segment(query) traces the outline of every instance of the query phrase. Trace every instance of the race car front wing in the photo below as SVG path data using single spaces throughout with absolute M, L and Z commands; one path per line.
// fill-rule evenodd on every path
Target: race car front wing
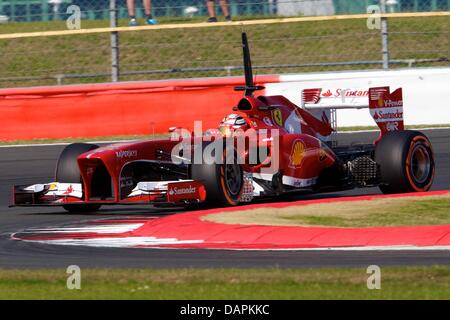
M 180 180 L 176 181 L 161 181 L 139 182 L 129 195 L 123 197 L 105 198 L 107 199 L 97 198 L 85 199 L 83 191 L 83 187 L 81 183 L 65 183 L 53 182 L 44 184 L 24 185 L 14 186 L 12 206 L 52 206 L 74 204 L 141 204 L 162 203 L 177 204 L 196 203 L 203 202 L 206 198 L 206 193 L 205 188 L 201 182 L 192 180 Z
M 80 183 L 66 183 L 52 182 L 44 184 L 22 185 L 14 186 L 12 203 L 9 207 L 20 206 L 60 206 L 72 204 L 99 204 L 104 205 L 111 204 L 181 204 L 198 203 L 206 201 L 206 189 L 202 182 L 193 180 L 177 180 L 175 181 L 149 181 L 138 182 L 129 194 L 123 197 L 119 195 L 109 198 L 92 198 L 86 199 L 83 190 L 83 185 Z M 244 181 L 243 190 L 240 198 L 240 202 L 250 202 L 256 194 L 251 173 L 244 174 Z

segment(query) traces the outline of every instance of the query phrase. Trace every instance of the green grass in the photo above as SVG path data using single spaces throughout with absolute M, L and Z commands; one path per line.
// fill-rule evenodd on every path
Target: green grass
M 165 73 L 138 75 L 122 75 L 121 80 L 143 80 L 213 76 L 241 75 L 243 70 L 223 71 L 200 71 L 178 72 L 178 68 L 202 68 L 232 66 L 242 65 L 241 57 L 240 34 L 243 30 L 248 33 L 252 49 L 253 65 L 327 63 L 360 60 L 381 60 L 380 35 L 379 30 L 368 30 L 364 19 L 349 20 L 308 22 L 247 26 L 238 26 L 169 30 L 157 30 L 126 32 L 120 34 L 120 62 L 122 72 L 133 71 L 171 69 Z M 2 54 L 0 65 L 0 87 L 6 87 L 56 84 L 55 77 L 59 74 L 77 74 L 110 73 L 110 34 L 99 34 L 3 40 L 0 41 L 0 50 Z M 449 58 L 448 17 L 393 19 L 390 24 L 392 35 L 390 41 L 391 59 L 430 58 Z M 256 74 L 270 74 L 381 68 L 381 65 L 356 65 L 354 66 L 321 66 L 255 69 Z M 64 22 L 33 22 L 31 23 L 13 23 L 0 26 L 0 32 L 8 33 L 50 30 L 59 30 L 65 28 Z M 99 76 L 94 78 L 64 79 L 65 84 L 110 81 L 109 76 Z M 82 21 L 82 28 L 103 27 L 108 25 L 107 21 Z M 203 22 L 204 18 L 189 19 L 161 19 L 161 23 Z M 14 80 L 13 77 L 48 76 L 46 80 Z M 435 63 L 424 63 L 417 66 L 450 66 L 448 60 Z M 406 65 L 391 65 L 395 68 Z M 126 25 L 126 21 L 121 21 L 120 25 Z
M 450 267 L 436 266 L 432 267 L 423 267 L 381 268 L 381 290 L 369 290 L 366 285 L 368 276 L 366 268 L 316 269 L 162 269 L 81 269 L 81 290 L 67 290 L 66 285 L 67 275 L 63 269 L 47 270 L 0 270 L 0 299 L 190 299 L 359 299 L 450 299 Z
M 120 141 L 128 141 L 139 140 L 154 139 L 165 138 L 169 137 L 169 134 L 154 134 L 150 135 L 127 135 L 109 136 L 87 137 L 68 138 L 54 139 L 44 139 L 22 140 L 14 140 L 10 141 L 0 140 L 0 145 L 13 145 L 36 144 L 45 144 L 62 143 L 83 142 Z
M 433 225 L 441 225 L 450 224 L 450 194 L 437 196 L 375 199 L 371 200 L 361 200 L 349 202 L 337 202 L 292 206 L 284 208 L 262 208 L 258 209 L 212 214 L 202 218 L 205 220 L 220 223 L 255 225 L 305 226 L 359 227 L 398 226 Z

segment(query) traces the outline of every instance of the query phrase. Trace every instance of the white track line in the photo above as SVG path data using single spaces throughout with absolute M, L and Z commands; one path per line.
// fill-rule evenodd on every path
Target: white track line
M 0 148 L 9 148 L 30 147 L 37 147 L 58 146 L 65 146 L 77 142 L 75 141 L 71 142 L 65 142 L 45 143 L 40 143 L 32 144 L 34 143 L 28 144 L 18 144 L 10 145 L 6 144 L 4 145 L 0 145 Z M 135 139 L 134 139 L 132 140 L 121 140 L 101 141 L 83 141 L 83 143 L 105 144 L 106 144 L 128 142 L 140 141 Z
M 65 233 L 88 233 L 107 234 L 111 234 L 115 233 L 119 234 L 133 231 L 144 225 L 144 223 L 136 223 L 134 224 L 122 224 L 100 225 L 88 226 L 72 227 L 50 228 L 35 228 L 28 229 L 19 233 L 26 234 L 24 233 L 39 234 Z
M 79 239 L 68 239 L 46 240 L 29 240 L 17 239 L 27 242 L 46 244 L 53 245 L 76 246 L 98 247 L 107 248 L 137 248 L 141 246 L 151 247 L 152 246 L 157 247 L 163 245 L 175 245 L 198 244 L 203 242 L 203 240 L 179 240 L 175 238 L 139 237 L 120 237 L 116 238 L 101 238 Z

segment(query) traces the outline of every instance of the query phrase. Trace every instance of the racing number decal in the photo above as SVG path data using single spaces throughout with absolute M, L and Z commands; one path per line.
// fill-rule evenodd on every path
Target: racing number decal
M 276 109 L 272 111 L 272 117 L 275 123 L 280 126 L 283 126 L 283 122 L 282 113 L 280 109 Z

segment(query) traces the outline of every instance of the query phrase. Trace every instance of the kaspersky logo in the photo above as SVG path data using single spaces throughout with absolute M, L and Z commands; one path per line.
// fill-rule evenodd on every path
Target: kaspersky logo
M 180 195 L 193 194 L 197 192 L 197 188 L 195 187 L 190 186 L 185 188 L 181 188 L 173 187 L 173 188 L 169 190 L 169 195 L 173 196 L 174 195 Z

